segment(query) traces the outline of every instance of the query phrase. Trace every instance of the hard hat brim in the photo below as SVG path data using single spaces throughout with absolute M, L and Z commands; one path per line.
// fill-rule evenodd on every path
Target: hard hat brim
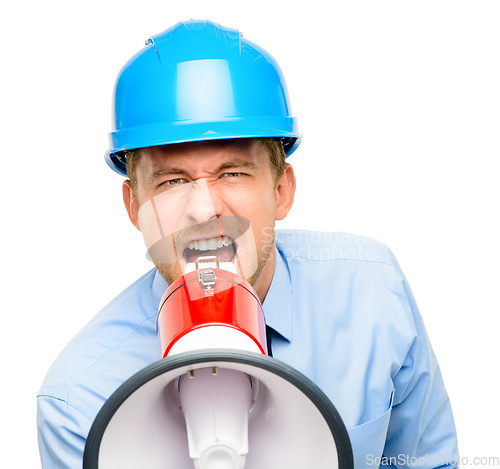
M 296 118 L 290 117 L 273 118 L 267 117 L 239 118 L 229 118 L 225 121 L 196 123 L 185 121 L 179 121 L 174 124 L 170 123 L 164 125 L 158 124 L 114 131 L 109 134 L 111 149 L 105 155 L 106 162 L 113 170 L 126 177 L 126 169 L 125 156 L 126 152 L 137 149 L 163 145 L 201 141 L 208 141 L 228 139 L 272 137 L 270 138 L 282 139 L 283 146 L 287 157 L 293 153 L 300 143 L 302 137 L 296 132 L 297 126 Z M 129 147 L 125 142 L 135 142 L 134 148 Z

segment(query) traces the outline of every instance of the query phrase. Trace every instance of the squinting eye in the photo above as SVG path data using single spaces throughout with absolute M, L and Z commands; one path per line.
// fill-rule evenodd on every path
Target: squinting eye
M 168 180 L 163 182 L 162 184 L 165 185 L 173 186 L 174 185 L 178 185 L 186 181 L 182 178 L 176 178 L 174 179 Z
M 235 177 L 239 177 L 243 174 L 239 172 L 228 172 L 223 174 L 224 177 L 228 177 L 232 178 Z

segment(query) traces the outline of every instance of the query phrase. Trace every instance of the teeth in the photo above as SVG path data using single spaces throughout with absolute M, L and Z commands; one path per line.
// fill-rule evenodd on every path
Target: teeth
M 218 248 L 232 244 L 232 240 L 226 236 L 222 237 L 224 238 L 219 237 L 206 240 L 192 241 L 187 248 L 203 251 L 211 250 L 215 250 Z

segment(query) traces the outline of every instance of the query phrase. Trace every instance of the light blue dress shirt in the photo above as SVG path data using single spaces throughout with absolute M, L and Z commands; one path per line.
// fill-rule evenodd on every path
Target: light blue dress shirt
M 327 233 L 300 231 L 276 231 L 277 258 L 274 276 L 263 306 L 267 324 L 270 328 L 273 356 L 297 369 L 316 383 L 334 403 L 348 430 L 354 454 L 355 468 L 372 467 L 455 467 L 458 457 L 455 427 L 448 397 L 420 315 L 408 285 L 392 253 L 384 246 L 368 238 L 342 233 Z M 167 285 L 156 270 L 152 270 L 130 286 L 101 311 L 66 347 L 49 370 L 38 395 L 38 424 L 40 453 L 44 469 L 80 468 L 86 436 L 97 413 L 107 398 L 130 376 L 161 357 L 156 327 L 157 308 Z

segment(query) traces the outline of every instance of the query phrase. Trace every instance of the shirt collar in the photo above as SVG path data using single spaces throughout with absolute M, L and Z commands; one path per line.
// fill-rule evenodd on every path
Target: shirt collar
M 152 292 L 153 302 L 157 310 L 158 310 L 160 306 L 160 302 L 164 294 L 168 287 L 167 283 L 158 271 L 155 269 L 154 277 L 152 287 Z
M 288 341 L 292 341 L 292 332 L 291 301 L 291 281 L 289 269 L 285 261 L 278 250 L 276 250 L 276 262 L 274 275 L 268 292 L 262 306 L 264 311 L 266 321 L 266 325 L 270 327 Z

